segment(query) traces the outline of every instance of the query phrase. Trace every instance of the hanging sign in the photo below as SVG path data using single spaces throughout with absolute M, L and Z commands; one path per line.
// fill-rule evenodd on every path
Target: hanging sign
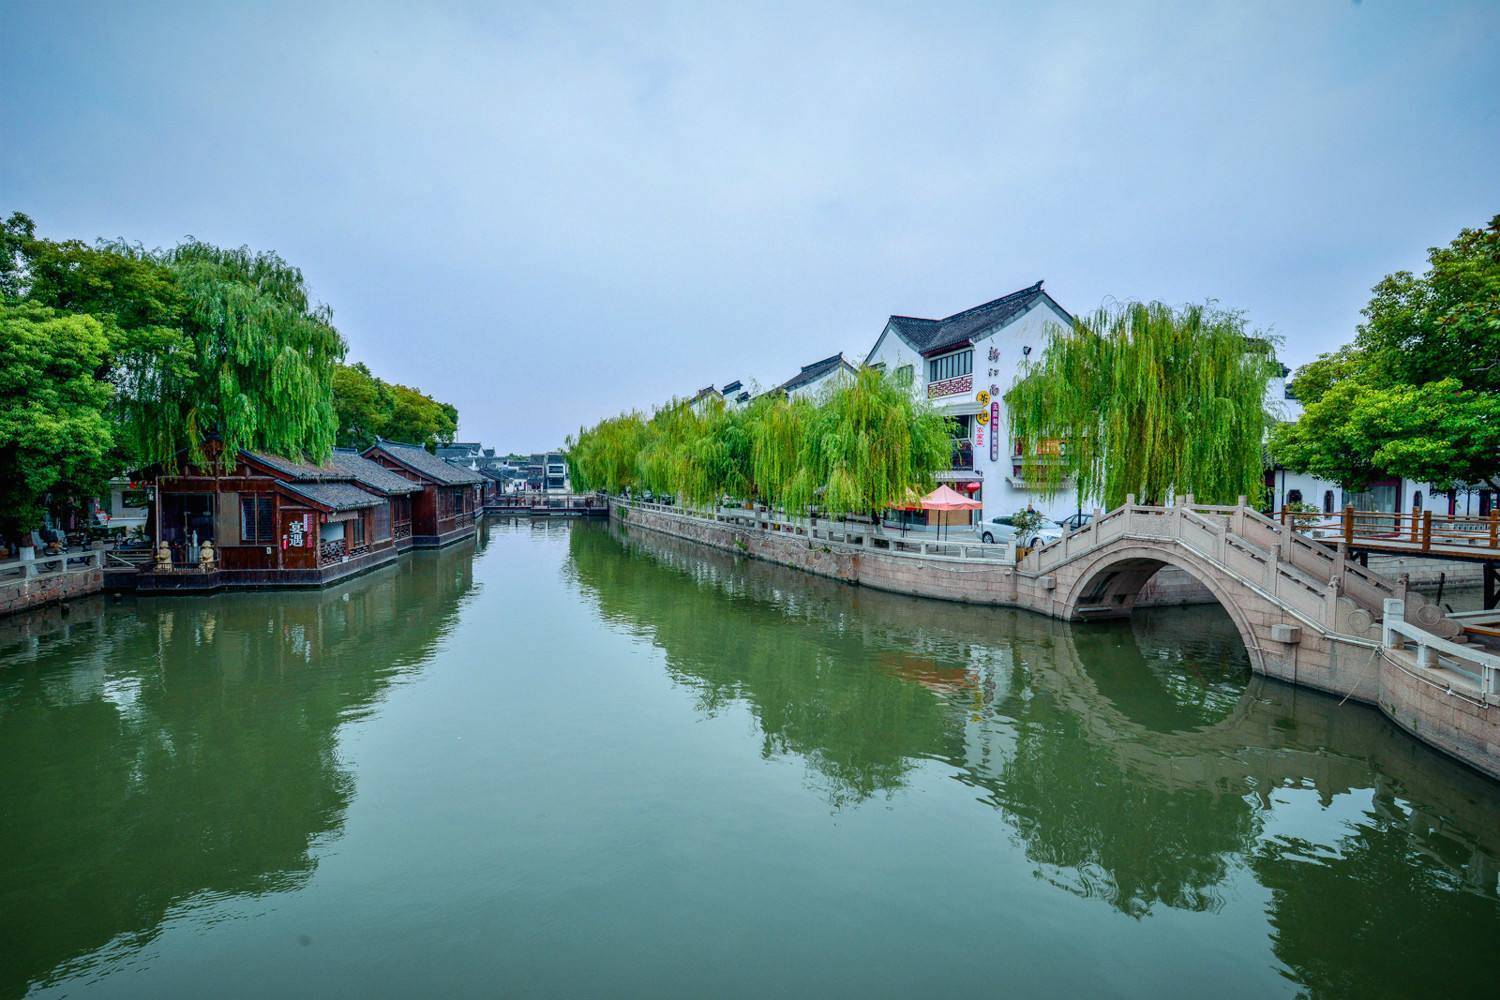
M 999 400 L 991 400 L 990 421 L 992 425 L 992 430 L 990 444 L 990 459 L 993 463 L 999 460 L 999 444 L 1000 436 L 998 432 L 999 422 Z
M 304 543 L 304 527 L 302 519 L 298 518 L 289 522 L 288 527 L 288 544 L 292 547 L 303 547 Z
M 976 414 L 976 419 L 980 425 L 986 425 L 989 421 L 989 414 L 982 410 Z
M 976 396 L 977 401 L 981 407 L 986 406 L 990 403 L 991 399 L 990 392 L 981 389 Z

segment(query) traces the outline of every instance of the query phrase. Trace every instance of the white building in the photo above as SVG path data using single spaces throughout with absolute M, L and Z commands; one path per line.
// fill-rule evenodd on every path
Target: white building
M 1069 481 L 1051 501 L 1022 478 L 1022 458 L 1011 435 L 1003 395 L 1013 384 L 1025 359 L 1043 350 L 1054 329 L 1071 327 L 1072 317 L 1045 292 L 1039 283 L 940 320 L 892 315 L 864 363 L 910 381 L 916 394 L 925 395 L 940 412 L 957 420 L 961 429 L 954 443 L 951 466 L 937 477 L 983 502 L 983 520 L 1013 514 L 1029 505 L 1056 521 L 1080 509 L 1073 482 Z
M 736 379 L 723 384 L 719 391 L 728 407 L 732 409 L 738 409 L 748 404 L 755 394 L 752 386 L 745 384 L 742 380 Z
M 783 392 L 789 399 L 804 398 L 816 399 L 824 392 L 834 386 L 852 381 L 858 370 L 840 353 L 802 367 L 798 374 L 777 386 L 773 391 Z
M 720 400 L 724 398 L 722 393 L 712 385 L 710 385 L 697 391 L 689 400 L 687 405 L 697 414 L 701 415 L 705 412 L 713 400 Z

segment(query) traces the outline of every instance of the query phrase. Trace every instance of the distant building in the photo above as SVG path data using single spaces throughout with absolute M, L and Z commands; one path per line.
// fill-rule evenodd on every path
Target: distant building
M 789 398 L 816 398 L 834 386 L 850 382 L 857 373 L 856 369 L 841 353 L 803 366 L 796 375 L 777 386 L 773 391 L 782 393 Z

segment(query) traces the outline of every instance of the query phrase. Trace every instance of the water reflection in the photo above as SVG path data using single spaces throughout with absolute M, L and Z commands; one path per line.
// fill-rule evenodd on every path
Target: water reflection
M 413 557 L 334 589 L 288 597 L 277 592 L 188 599 L 142 599 L 114 607 L 102 597 L 43 615 L 43 624 L 14 620 L 0 630 L 0 858 L 0 997 L 79 974 L 81 963 L 102 967 L 152 941 L 170 910 L 188 902 L 209 906 L 215 896 L 272 892 L 304 884 L 315 867 L 314 844 L 337 835 L 355 789 L 335 750 L 338 726 L 371 711 L 392 683 L 425 663 L 472 585 L 473 544 Z
M 1038 879 L 1141 920 L 1160 908 L 1216 911 L 1246 873 L 1269 892 L 1269 934 L 1289 977 L 1319 994 L 1427 992 L 1481 981 L 1499 924 L 1500 794 L 1494 784 L 1419 745 L 1372 711 L 1253 676 L 1228 615 L 1215 608 L 1152 612 L 1123 624 L 1075 627 L 1019 612 L 922 601 L 837 584 L 638 530 L 576 530 L 570 538 L 571 575 L 605 619 L 660 646 L 674 680 L 695 692 L 699 710 L 710 715 L 739 703 L 756 719 L 763 755 L 797 755 L 834 810 L 900 795 L 915 768 L 937 761 L 993 808 L 1032 864 Z M 1410 947 L 1443 957 L 1440 962 L 1410 962 Z

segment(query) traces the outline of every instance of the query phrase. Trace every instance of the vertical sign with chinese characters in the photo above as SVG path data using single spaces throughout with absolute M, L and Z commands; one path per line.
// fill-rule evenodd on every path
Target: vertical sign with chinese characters
M 999 403 L 997 398 L 992 394 L 990 417 L 990 458 L 991 462 L 999 461 L 999 446 L 1000 436 L 998 432 L 999 424 Z

